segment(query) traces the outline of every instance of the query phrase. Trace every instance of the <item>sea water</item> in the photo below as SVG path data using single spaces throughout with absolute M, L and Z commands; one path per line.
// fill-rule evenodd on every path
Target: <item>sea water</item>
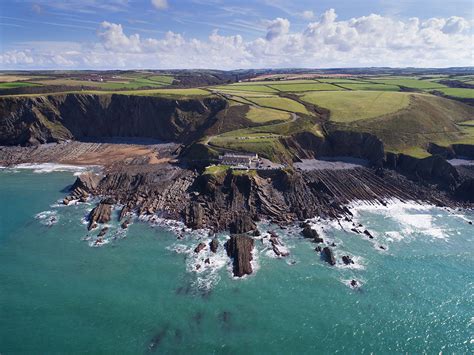
M 53 172 L 38 174 L 42 170 L 1 169 L 0 177 L 0 353 L 140 353 L 225 354 L 406 353 L 470 353 L 474 345 L 474 304 L 473 295 L 474 245 L 474 227 L 468 224 L 474 217 L 469 211 L 455 211 L 415 204 L 400 204 L 395 201 L 388 207 L 357 203 L 351 207 L 357 221 L 372 233 L 374 239 L 352 232 L 350 222 L 334 223 L 312 220 L 313 225 L 328 243 L 335 243 L 337 266 L 329 266 L 314 250 L 315 244 L 300 237 L 298 228 L 276 229 L 291 256 L 277 259 L 265 239 L 257 240 L 254 252 L 254 274 L 240 279 L 232 277 L 231 268 L 222 246 L 227 236 L 221 233 L 219 252 L 215 255 L 206 250 L 196 255 L 193 250 L 200 241 L 208 243 L 207 233 L 183 230 L 181 224 L 157 219 L 153 222 L 135 220 L 126 232 L 121 232 L 117 222 L 111 222 L 106 245 L 95 245 L 97 231 L 88 234 L 84 218 L 95 202 L 62 207 L 59 202 L 74 179 L 72 172 Z M 342 255 L 350 255 L 356 263 L 345 267 L 341 260 Z M 276 227 L 263 223 L 259 226 L 263 232 Z M 360 287 L 350 288 L 352 278 L 359 282 Z

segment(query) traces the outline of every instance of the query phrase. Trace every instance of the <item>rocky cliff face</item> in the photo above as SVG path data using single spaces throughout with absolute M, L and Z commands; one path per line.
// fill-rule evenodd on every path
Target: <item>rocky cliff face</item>
M 366 133 L 347 131 L 335 131 L 328 133 L 327 137 L 321 137 L 309 132 L 304 132 L 298 133 L 287 139 L 283 139 L 283 143 L 300 158 L 328 157 L 343 156 L 347 156 L 366 159 L 374 166 L 380 167 L 384 159 L 384 147 L 382 142 L 374 135 Z
M 158 139 L 166 141 L 176 141 L 185 142 L 191 140 L 201 131 L 205 130 L 212 122 L 213 117 L 227 105 L 224 99 L 211 97 L 200 99 L 176 99 L 159 97 L 116 95 L 62 94 L 56 95 L 33 97 L 9 97 L 0 99 L 0 145 L 27 145 L 54 142 L 67 139 L 74 139 L 104 137 L 145 137 Z
M 459 183 L 460 179 L 457 170 L 440 155 L 435 155 L 422 159 L 417 158 L 401 154 L 387 153 L 385 165 L 389 168 L 397 171 L 405 175 L 411 179 L 418 182 L 424 182 L 438 185 L 441 188 L 452 192 Z

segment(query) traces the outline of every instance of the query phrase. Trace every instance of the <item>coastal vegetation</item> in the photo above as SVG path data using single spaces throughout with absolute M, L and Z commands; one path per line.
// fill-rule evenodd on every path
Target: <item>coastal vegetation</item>
M 258 153 L 276 161 L 291 160 L 294 152 L 285 145 L 295 136 L 305 132 L 318 137 L 324 137 L 329 131 L 340 130 L 371 133 L 384 143 L 386 151 L 399 152 L 418 157 L 429 156 L 428 145 L 434 143 L 444 146 L 459 143 L 473 143 L 473 125 L 462 123 L 472 121 L 474 110 L 469 101 L 474 99 L 474 89 L 469 86 L 474 80 L 474 76 L 469 74 L 460 75 L 436 73 L 429 75 L 414 74 L 374 75 L 369 72 L 338 76 L 309 74 L 301 75 L 256 76 L 251 73 L 200 72 L 196 75 L 188 72 L 138 71 L 116 72 L 3 73 L 0 77 L 0 96 L 33 98 L 46 95 L 53 97 L 58 94 L 89 95 L 108 97 L 115 94 L 127 97 L 143 97 L 201 101 L 210 98 L 219 98 L 225 102 L 226 108 L 218 112 L 205 134 L 201 133 L 194 138 L 207 148 L 201 152 L 232 150 Z M 47 129 L 63 133 L 67 131 L 61 125 L 60 121 L 48 120 L 44 113 L 39 119 Z

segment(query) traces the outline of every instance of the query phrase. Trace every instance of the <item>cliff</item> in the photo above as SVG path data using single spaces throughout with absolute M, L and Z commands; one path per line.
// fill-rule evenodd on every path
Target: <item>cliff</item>
M 221 110 L 226 107 L 226 101 L 217 97 L 177 99 L 147 96 L 72 94 L 55 95 L 34 97 L 6 97 L 0 99 L 0 145 L 32 145 L 71 139 L 78 139 L 102 137 L 145 137 L 168 141 L 186 142 L 191 140 L 212 123 L 212 118 Z
M 306 131 L 295 134 L 289 138 L 283 139 L 283 144 L 297 156 L 301 159 L 310 158 L 327 157 L 348 156 L 366 159 L 374 166 L 379 167 L 382 165 L 384 158 L 384 145 L 377 137 L 371 134 L 349 131 L 337 131 L 329 132 L 326 137 L 321 137 L 310 132 Z

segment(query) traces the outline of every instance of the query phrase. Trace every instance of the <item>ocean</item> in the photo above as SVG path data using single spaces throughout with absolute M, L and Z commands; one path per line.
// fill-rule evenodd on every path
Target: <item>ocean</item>
M 228 236 L 221 234 L 219 252 L 215 255 L 205 250 L 197 255 L 193 250 L 199 242 L 210 240 L 205 232 L 184 230 L 182 225 L 157 218 L 153 221 L 135 220 L 127 231 L 122 231 L 116 222 L 112 222 L 104 245 L 95 245 L 94 233 L 88 234 L 84 219 L 94 203 L 63 206 L 59 202 L 75 179 L 72 166 L 69 172 L 52 169 L 0 169 L 0 354 L 29 353 L 39 354 L 56 353 L 288 354 L 363 353 L 471 353 L 474 348 L 474 226 L 467 223 L 474 220 L 473 212 L 451 210 L 416 204 L 404 204 L 395 201 L 387 207 L 354 202 L 351 208 L 358 223 L 371 232 L 374 238 L 352 232 L 350 222 L 336 223 L 316 220 L 311 221 L 326 241 L 334 244 L 337 266 L 330 266 L 314 251 L 315 245 L 299 235 L 300 228 L 280 229 L 262 222 L 259 229 L 263 232 L 274 228 L 290 252 L 288 258 L 276 258 L 266 241 L 257 240 L 254 252 L 254 274 L 240 279 L 234 279 L 222 245 Z M 342 255 L 350 255 L 356 263 L 345 266 L 341 260 Z M 358 280 L 359 287 L 349 287 L 352 279 Z

